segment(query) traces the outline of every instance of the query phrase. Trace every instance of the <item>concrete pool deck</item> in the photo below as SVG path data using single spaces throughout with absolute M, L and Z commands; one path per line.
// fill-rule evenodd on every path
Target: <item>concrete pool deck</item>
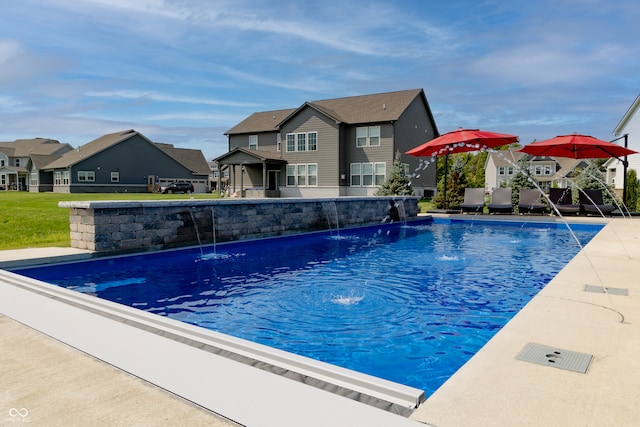
M 423 423 L 439 427 L 456 426 L 536 426 L 540 425 L 589 426 L 609 425 L 630 426 L 640 425 L 640 408 L 636 403 L 640 393 L 640 281 L 636 273 L 640 267 L 640 222 L 635 219 L 608 219 L 608 225 L 519 313 L 475 356 L 413 413 L 411 418 L 416 426 Z M 25 326 L 4 315 L 0 319 L 0 423 L 16 421 L 30 422 L 34 425 L 86 425 L 90 419 L 92 424 L 127 425 L 235 425 L 205 409 Z M 586 373 L 578 373 L 518 360 L 516 357 L 528 342 L 593 355 Z M 52 256 L 50 248 L 45 256 L 37 249 L 0 252 L 0 268 L 9 263 Z M 628 289 L 628 296 L 585 292 L 585 285 Z M 279 396 L 257 396 L 248 391 L 246 411 L 259 408 L 255 401 Z M 481 219 L 552 220 L 547 217 L 530 216 L 494 217 L 485 216 Z M 335 411 L 333 407 L 319 408 L 325 402 L 324 398 L 306 403 L 315 411 Z M 388 424 L 389 418 L 381 417 L 378 425 L 411 425 L 411 420 L 399 418 L 397 424 Z M 592 218 L 578 218 L 571 221 L 595 222 Z M 365 405 L 349 400 L 355 409 Z M 89 256 L 85 253 L 72 253 L 71 256 Z

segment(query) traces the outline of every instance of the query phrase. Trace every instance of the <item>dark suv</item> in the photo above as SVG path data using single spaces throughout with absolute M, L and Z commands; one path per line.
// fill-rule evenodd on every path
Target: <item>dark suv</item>
M 177 193 L 191 193 L 195 190 L 193 184 L 188 182 L 178 181 L 179 182 L 174 182 L 170 184 L 162 189 L 162 193 L 168 194 Z

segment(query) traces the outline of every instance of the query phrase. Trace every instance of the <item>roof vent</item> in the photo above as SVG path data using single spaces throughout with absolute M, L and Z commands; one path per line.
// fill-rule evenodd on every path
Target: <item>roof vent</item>
M 386 103 L 383 103 L 383 110 L 386 110 Z

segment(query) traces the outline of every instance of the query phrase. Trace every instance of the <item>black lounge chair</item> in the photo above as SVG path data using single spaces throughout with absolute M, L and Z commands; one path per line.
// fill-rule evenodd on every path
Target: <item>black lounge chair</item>
M 551 188 L 549 194 L 549 198 L 551 202 L 556 208 L 558 212 L 562 215 L 577 215 L 580 211 L 580 205 L 576 204 L 573 204 L 572 193 L 571 188 Z
M 587 215 L 610 215 L 615 210 L 615 206 L 611 204 L 604 204 L 601 190 L 581 190 L 579 195 L 580 207 L 581 212 Z
M 485 202 L 484 198 L 485 196 L 485 192 L 484 188 L 465 188 L 464 198 L 463 202 L 460 206 L 462 212 L 476 212 L 483 213 Z
M 505 188 L 498 188 L 494 190 L 491 195 L 491 200 L 488 205 L 488 209 L 489 213 L 506 213 L 510 214 L 513 210 L 512 194 L 512 190 L 509 186 Z
M 519 196 L 519 200 L 518 209 L 519 213 L 530 213 L 528 214 L 537 213 L 544 214 L 546 210 L 546 205 L 542 201 L 543 194 L 540 190 L 536 189 L 520 189 Z

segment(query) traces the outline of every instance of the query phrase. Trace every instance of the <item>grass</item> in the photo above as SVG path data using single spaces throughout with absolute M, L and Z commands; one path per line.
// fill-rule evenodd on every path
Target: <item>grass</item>
M 82 194 L 37 193 L 6 191 L 0 191 L 0 250 L 17 249 L 33 247 L 70 247 L 69 209 L 57 207 L 59 201 L 115 200 L 148 200 L 171 199 L 185 199 L 191 196 L 179 194 L 169 195 L 152 193 Z M 211 194 L 194 194 L 193 197 L 199 199 L 208 199 L 217 197 Z

